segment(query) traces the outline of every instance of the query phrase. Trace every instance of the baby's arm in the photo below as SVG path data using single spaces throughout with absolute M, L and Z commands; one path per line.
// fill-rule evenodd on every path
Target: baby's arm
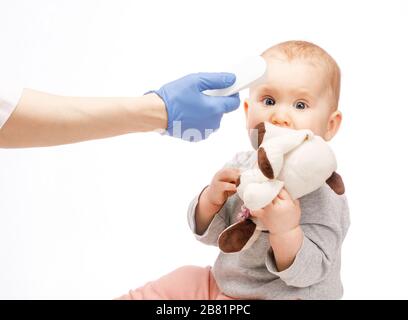
M 292 262 L 285 268 L 280 268 L 276 258 L 281 259 L 285 256 L 283 252 L 285 246 L 281 241 L 280 246 L 271 242 L 271 248 L 268 252 L 266 259 L 266 265 L 269 271 L 278 276 L 288 285 L 296 287 L 307 287 L 317 283 L 323 280 L 333 271 L 333 267 L 340 258 L 341 252 L 341 246 L 348 228 L 349 224 L 347 200 L 344 195 L 340 197 L 325 185 L 311 196 L 306 197 L 302 203 L 302 219 L 298 230 L 300 233 L 285 245 L 289 247 L 293 244 L 299 245 L 299 248 L 292 258 Z
M 200 195 L 195 214 L 196 232 L 198 235 L 202 235 L 207 229 L 214 216 L 224 205 L 228 198 L 236 192 L 236 185 L 240 173 L 238 169 L 230 168 L 226 168 L 217 172 L 212 180 L 210 185 L 206 187 Z
M 239 204 L 232 196 L 236 191 L 236 184 L 241 171 L 240 168 L 246 168 L 253 160 L 254 151 L 239 153 L 223 167 L 223 169 L 216 173 L 209 186 L 204 189 L 199 196 L 195 197 L 190 204 L 188 212 L 188 219 L 190 227 L 198 240 L 204 243 L 212 245 L 217 245 L 218 237 L 221 232 L 229 226 L 229 217 Z
M 200 195 L 194 198 L 190 205 L 188 212 L 188 219 L 190 227 L 198 240 L 206 244 L 217 246 L 218 236 L 228 225 L 229 217 L 231 209 L 228 198 L 236 192 L 235 180 L 239 174 L 237 169 L 227 168 L 219 171 L 214 177 L 210 185 L 203 190 Z
M 303 233 L 300 226 L 301 210 L 299 200 L 293 200 L 287 191 L 283 188 L 270 204 L 261 209 L 252 211 L 251 213 L 254 217 L 258 218 L 269 231 L 269 241 L 274 254 L 277 270 L 282 271 L 288 268 L 292 263 L 302 244 L 303 238 Z

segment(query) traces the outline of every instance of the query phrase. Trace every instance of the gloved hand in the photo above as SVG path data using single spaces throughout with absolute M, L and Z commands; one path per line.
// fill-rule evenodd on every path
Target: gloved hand
M 195 73 L 166 84 L 156 91 L 149 91 L 156 93 L 164 102 L 167 110 L 168 118 L 168 122 L 167 133 L 172 136 L 192 141 L 198 141 L 206 138 L 214 131 L 219 128 L 221 119 L 224 113 L 233 111 L 239 107 L 240 101 L 238 93 L 228 97 L 217 97 L 205 95 L 202 91 L 209 89 L 217 89 L 226 88 L 232 85 L 235 81 L 235 75 L 230 73 Z

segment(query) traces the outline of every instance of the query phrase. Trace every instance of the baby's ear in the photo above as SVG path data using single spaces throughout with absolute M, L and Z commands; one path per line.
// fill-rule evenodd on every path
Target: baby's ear
M 247 98 L 246 100 L 245 98 L 244 103 L 244 111 L 247 118 L 248 115 L 249 103 Z
M 342 179 L 340 175 L 335 172 L 333 172 L 331 176 L 325 181 L 336 194 L 340 195 L 344 194 L 345 190 L 345 187 Z
M 241 251 L 247 243 L 254 233 L 256 229 L 256 224 L 249 219 L 238 222 L 232 225 L 223 231 L 220 235 L 218 239 L 218 245 L 221 251 L 225 253 L 232 253 Z

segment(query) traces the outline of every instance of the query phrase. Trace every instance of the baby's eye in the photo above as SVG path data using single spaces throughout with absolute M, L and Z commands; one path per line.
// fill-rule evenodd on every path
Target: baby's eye
M 295 106 L 296 109 L 300 109 L 302 110 L 308 108 L 307 104 L 301 101 L 297 101 L 299 102 L 296 102 L 294 106 Z
M 275 101 L 274 99 L 270 97 L 267 97 L 263 99 L 263 104 L 267 106 L 271 106 L 275 105 Z

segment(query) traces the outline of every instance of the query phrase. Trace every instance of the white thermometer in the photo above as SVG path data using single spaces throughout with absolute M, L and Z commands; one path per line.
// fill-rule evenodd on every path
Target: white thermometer
M 228 88 L 220 89 L 206 90 L 202 92 L 205 94 L 211 96 L 229 96 L 234 94 L 251 86 L 263 81 L 266 74 L 267 65 L 265 60 L 260 56 L 252 56 L 254 57 L 249 57 L 244 60 L 239 64 L 229 70 L 226 70 L 226 72 L 230 72 L 236 74 L 236 80 L 234 84 Z

